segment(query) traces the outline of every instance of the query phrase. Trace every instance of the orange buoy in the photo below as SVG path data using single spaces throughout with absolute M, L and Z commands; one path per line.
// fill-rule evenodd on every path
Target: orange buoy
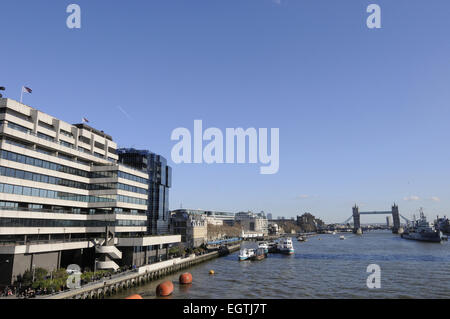
M 179 278 L 180 285 L 181 284 L 191 284 L 193 279 L 191 274 L 187 272 L 182 274 L 181 274 Z
M 124 299 L 143 299 L 142 296 L 139 295 L 139 294 L 136 294 L 129 296 Z
M 214 275 L 215 274 L 214 270 L 210 270 L 209 273 L 210 275 Z
M 156 291 L 156 295 L 159 296 L 168 296 L 172 294 L 174 289 L 173 283 L 170 281 L 165 281 L 157 286 Z

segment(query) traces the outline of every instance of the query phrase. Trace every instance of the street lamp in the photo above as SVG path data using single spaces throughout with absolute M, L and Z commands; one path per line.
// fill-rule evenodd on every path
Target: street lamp
M 95 276 L 96 269 L 96 265 L 98 261 L 97 257 L 94 262 L 94 274 Z

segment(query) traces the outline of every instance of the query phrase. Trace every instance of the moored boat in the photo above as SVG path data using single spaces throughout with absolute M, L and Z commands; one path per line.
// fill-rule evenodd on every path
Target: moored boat
M 255 255 L 255 250 L 253 249 L 245 248 L 241 250 L 239 254 L 239 261 L 249 260 L 250 259 Z
M 264 242 L 262 242 L 258 245 L 258 249 L 259 248 L 263 249 L 264 253 L 264 254 L 268 254 L 269 250 L 269 246 L 268 243 Z
M 263 259 L 267 256 L 266 255 L 264 251 L 264 248 L 258 248 L 258 250 L 257 248 L 255 252 L 254 250 L 254 254 L 251 258 L 251 260 L 256 260 L 258 261 Z
M 291 238 L 283 238 L 281 239 L 280 239 L 277 245 L 277 249 L 279 253 L 291 255 L 295 253 L 294 252 L 293 243 Z
M 401 238 L 413 240 L 423 241 L 430 242 L 435 242 L 440 243 L 444 238 L 442 231 L 433 224 L 427 221 L 427 220 L 421 208 L 420 212 L 420 216 L 419 220 L 414 220 L 411 226 L 409 227 L 401 234 Z

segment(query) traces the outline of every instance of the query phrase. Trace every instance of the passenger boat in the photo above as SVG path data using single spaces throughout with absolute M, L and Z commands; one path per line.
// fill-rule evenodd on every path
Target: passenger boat
M 291 255 L 295 253 L 294 252 L 293 243 L 291 238 L 282 238 L 284 239 L 280 239 L 277 245 L 277 249 L 279 253 Z
M 251 259 L 255 254 L 255 250 L 253 249 L 252 249 L 245 248 L 241 250 L 239 256 L 239 261 L 242 261 Z
M 264 242 L 263 242 L 259 244 L 258 248 L 262 248 L 264 250 L 264 254 L 267 254 L 269 251 L 269 247 L 268 243 Z

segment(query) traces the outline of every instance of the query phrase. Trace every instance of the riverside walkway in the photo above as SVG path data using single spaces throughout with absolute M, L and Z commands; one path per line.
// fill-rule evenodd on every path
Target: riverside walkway
M 186 258 L 176 258 L 156 263 L 143 266 L 133 271 L 112 276 L 111 279 L 105 279 L 87 284 L 79 288 L 72 289 L 51 295 L 40 296 L 36 299 L 100 299 L 106 296 L 111 296 L 120 291 L 152 281 L 181 270 L 212 259 L 219 257 L 218 251 L 214 251 L 200 256 L 192 255 Z M 239 250 L 240 244 L 229 246 L 229 251 L 232 252 Z

